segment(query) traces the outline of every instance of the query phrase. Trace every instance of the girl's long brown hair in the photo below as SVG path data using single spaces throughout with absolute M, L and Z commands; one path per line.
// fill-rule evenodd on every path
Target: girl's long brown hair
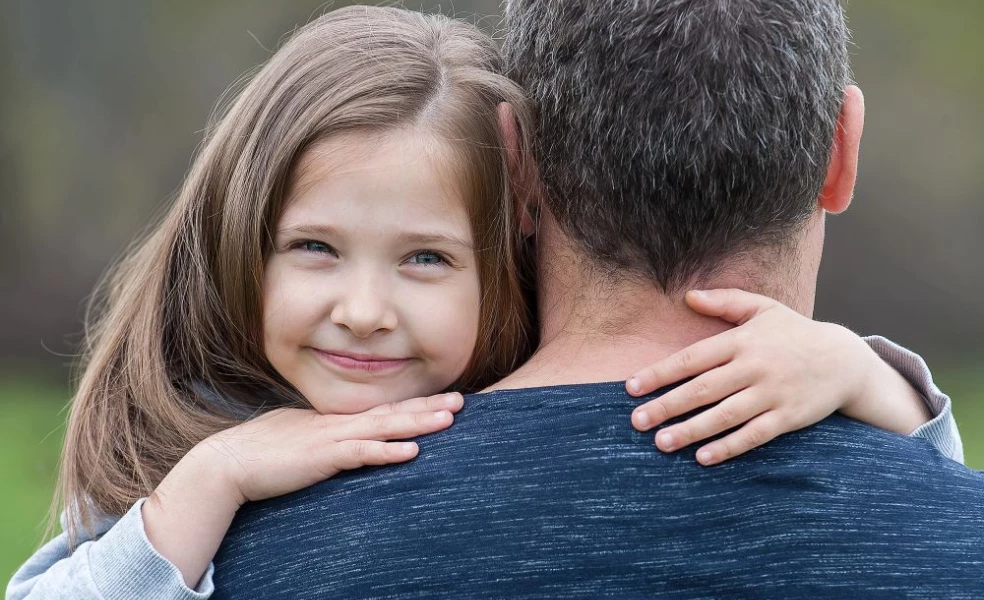
M 349 7 L 326 14 L 297 31 L 210 125 L 206 140 L 170 210 L 156 227 L 109 273 L 92 301 L 78 387 L 70 413 L 55 506 L 67 509 L 70 539 L 76 539 L 78 526 L 91 527 L 93 514 L 122 515 L 134 501 L 150 493 L 178 460 L 198 442 L 263 410 L 286 405 L 310 406 L 298 392 L 274 371 L 263 354 L 261 273 L 270 245 L 269 234 L 279 217 L 293 166 L 306 149 L 327 137 L 354 131 L 378 132 L 401 127 L 422 127 L 442 137 L 454 149 L 455 174 L 467 195 L 477 251 L 482 295 L 478 344 L 459 386 L 464 392 L 479 389 L 511 371 L 530 351 L 532 332 L 524 261 L 509 192 L 507 165 L 497 125 L 496 105 L 511 102 L 523 131 L 530 127 L 527 105 L 521 90 L 504 76 L 501 58 L 490 38 L 469 24 L 392 8 Z

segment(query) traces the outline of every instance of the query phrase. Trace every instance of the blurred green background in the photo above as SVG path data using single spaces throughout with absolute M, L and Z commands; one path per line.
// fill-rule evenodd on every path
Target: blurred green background
M 101 272 L 177 189 L 218 95 L 248 69 L 266 59 L 287 31 L 341 2 L 237 0 L 147 2 L 123 0 L 55 1 L 3 0 L 0 33 L 0 397 L 0 578 L 3 582 L 37 546 L 50 498 L 70 387 L 68 369 L 80 339 L 83 302 Z M 852 0 L 847 6 L 855 41 L 854 72 L 867 97 L 867 118 L 858 188 L 851 211 L 830 221 L 818 303 L 818 318 L 844 323 L 860 333 L 880 333 L 923 353 L 954 403 L 970 466 L 984 469 L 984 266 L 984 202 L 980 202 L 984 181 L 984 73 L 979 64 L 984 51 L 984 3 L 971 0 Z M 492 32 L 498 24 L 498 2 L 460 0 L 442 5 L 446 12 L 476 21 Z

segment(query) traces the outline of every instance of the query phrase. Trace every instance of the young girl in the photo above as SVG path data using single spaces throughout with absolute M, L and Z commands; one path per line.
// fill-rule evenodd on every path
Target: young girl
M 85 368 L 71 412 L 60 481 L 65 532 L 38 551 L 11 580 L 7 598 L 205 598 L 212 592 L 210 561 L 240 505 L 309 486 L 344 469 L 403 462 L 416 456 L 416 444 L 401 441 L 448 427 L 464 400 L 456 392 L 479 392 L 527 359 L 535 343 L 525 245 L 517 232 L 505 156 L 497 125 L 497 106 L 508 101 L 526 132 L 532 124 L 522 92 L 502 74 L 502 63 L 491 41 L 475 28 L 452 20 L 394 9 L 355 7 L 329 13 L 301 29 L 272 57 L 214 125 L 171 211 L 107 282 L 100 317 L 88 332 Z M 818 421 L 838 408 L 907 434 L 931 418 L 925 401 L 858 338 L 842 328 L 810 321 L 759 296 L 688 295 L 693 309 L 745 325 L 692 347 L 689 364 L 670 357 L 627 382 L 631 393 L 641 395 L 661 384 L 711 370 L 683 390 L 661 409 L 663 418 L 730 396 L 741 408 L 796 413 L 786 427 L 746 444 Z M 919 431 L 931 437 L 950 426 L 948 400 L 933 387 L 920 360 L 877 339 L 872 345 L 920 386 L 940 416 Z M 763 371 L 740 396 L 734 386 L 712 387 L 700 382 L 750 357 L 772 359 L 775 376 Z M 892 400 L 867 394 L 872 377 L 901 390 Z M 643 409 L 633 417 L 641 429 L 657 422 Z M 839 356 L 839 362 L 810 360 L 821 353 Z M 690 441 L 677 430 L 672 449 Z M 820 379 L 829 389 L 810 387 Z

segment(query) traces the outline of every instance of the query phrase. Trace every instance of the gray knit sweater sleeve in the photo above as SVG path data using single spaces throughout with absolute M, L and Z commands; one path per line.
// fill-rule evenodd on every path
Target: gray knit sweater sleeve
M 163 600 L 197 600 L 209 598 L 213 591 L 213 567 L 211 563 L 195 591 L 186 587 L 179 569 L 156 551 L 146 536 L 141 511 L 144 500 L 140 499 L 121 519 L 106 517 L 99 519 L 90 535 L 73 552 L 69 552 L 67 534 L 63 533 L 43 546 L 15 573 L 6 590 L 6 600 L 131 600 L 139 598 L 151 598 Z
M 924 360 L 918 355 L 881 336 L 868 336 L 863 338 L 876 353 L 889 365 L 905 377 L 913 387 L 922 394 L 934 418 L 911 433 L 909 436 L 923 438 L 929 442 L 941 453 L 952 460 L 963 463 L 964 457 L 962 442 L 952 411 L 951 399 L 935 385 L 930 371 Z

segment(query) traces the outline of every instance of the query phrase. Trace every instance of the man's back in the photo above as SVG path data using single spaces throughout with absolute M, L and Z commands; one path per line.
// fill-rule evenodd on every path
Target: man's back
M 748 455 L 712 469 L 698 466 L 691 450 L 666 456 L 653 449 L 652 436 L 632 430 L 628 416 L 640 400 L 625 395 L 621 382 L 518 390 L 471 396 L 451 429 L 420 440 L 421 455 L 409 464 L 346 473 L 299 493 L 244 507 L 215 559 L 217 598 L 431 598 L 664 597 L 899 598 L 983 598 L 984 589 L 984 477 L 942 457 L 923 442 L 896 436 L 838 417 L 780 439 Z

